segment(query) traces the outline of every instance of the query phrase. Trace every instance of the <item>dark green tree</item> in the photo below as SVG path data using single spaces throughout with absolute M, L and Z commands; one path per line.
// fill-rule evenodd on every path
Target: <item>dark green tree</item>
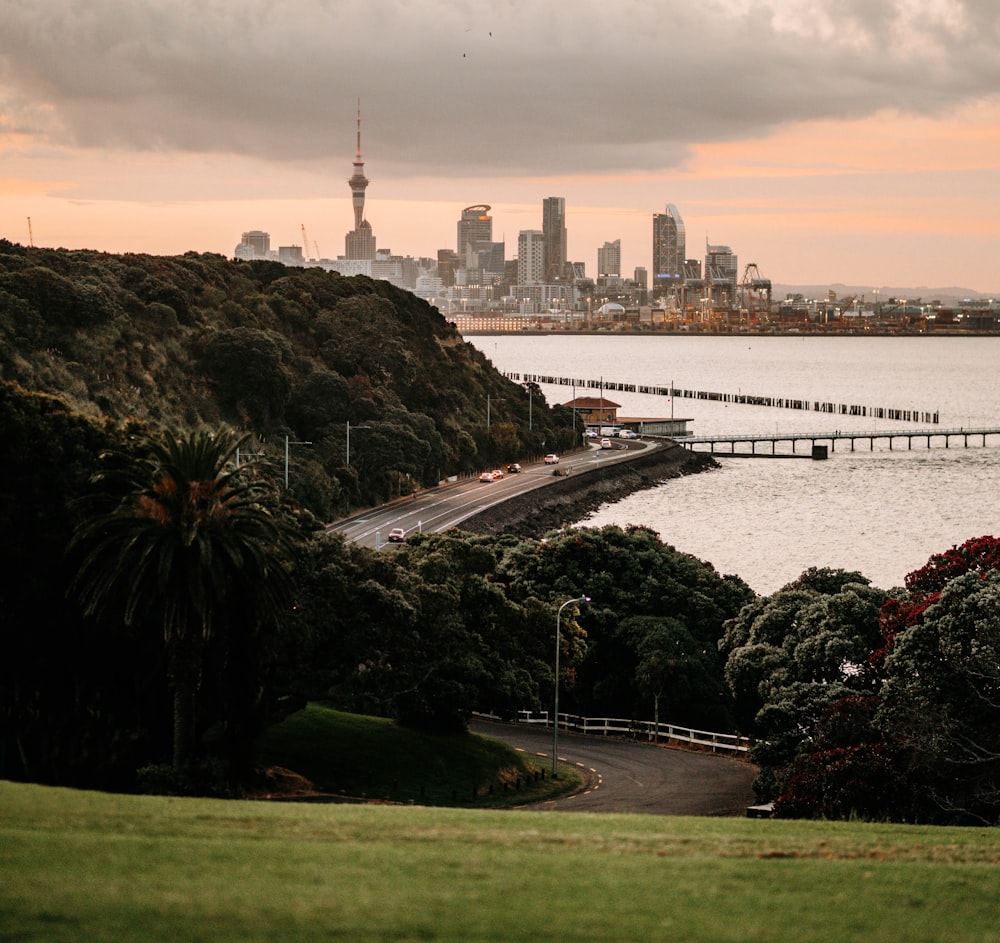
M 650 686 L 640 679 L 641 644 L 660 627 L 671 626 L 684 636 L 684 685 L 672 693 L 687 692 L 688 697 L 670 700 L 671 722 L 710 729 L 726 729 L 731 725 L 730 698 L 724 682 L 718 645 L 724 621 L 735 616 L 754 594 L 740 579 L 721 576 L 708 564 L 665 544 L 648 528 L 610 526 L 602 528 L 574 528 L 547 535 L 542 542 L 526 542 L 510 549 L 501 561 L 497 578 L 506 584 L 508 596 L 516 601 L 529 599 L 556 600 L 587 594 L 593 600 L 579 615 L 588 648 L 577 672 L 575 688 L 567 699 L 567 708 L 591 715 L 648 717 L 653 704 Z M 632 619 L 636 631 L 622 631 Z
M 1000 816 L 1000 572 L 994 569 L 983 573 L 969 572 L 949 580 L 917 624 L 897 636 L 885 663 L 885 681 L 876 723 L 904 754 L 905 774 L 910 784 L 915 817 L 928 822 L 995 824 Z
M 291 527 L 279 511 L 277 491 L 250 466 L 234 467 L 235 453 L 247 440 L 224 427 L 214 433 L 205 430 L 179 435 L 169 432 L 145 435 L 132 451 L 114 454 L 103 478 L 115 498 L 111 506 L 100 509 L 80 523 L 74 539 L 82 558 L 73 585 L 87 612 L 163 634 L 167 658 L 167 676 L 174 703 L 173 765 L 178 771 L 191 763 L 196 748 L 196 695 L 202 676 L 205 643 L 219 632 L 226 632 L 228 661 L 242 664 L 245 672 L 253 673 L 252 643 L 261 629 L 275 630 L 290 610 L 292 594 L 288 563 L 292 548 Z M 245 750 L 233 745 L 237 765 L 243 765 Z M 253 686 L 253 678 L 242 677 L 232 685 Z M 236 736 L 244 746 L 248 737 Z

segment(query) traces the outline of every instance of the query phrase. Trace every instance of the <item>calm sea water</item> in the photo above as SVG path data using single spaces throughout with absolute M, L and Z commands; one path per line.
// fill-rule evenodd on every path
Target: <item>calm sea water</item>
M 879 587 L 892 588 L 932 555 L 974 536 L 1000 535 L 1000 447 L 927 447 L 915 441 L 913 451 L 879 442 L 871 452 L 866 443 L 853 453 L 844 444 L 824 462 L 781 459 L 720 459 L 720 469 L 669 482 L 602 508 L 579 523 L 592 525 L 641 523 L 656 530 L 663 540 L 712 564 L 721 572 L 738 574 L 759 593 L 770 594 L 813 565 L 859 570 Z M 939 428 L 1000 427 L 1000 338 L 653 337 L 552 335 L 544 337 L 486 336 L 469 338 L 500 370 L 704 390 L 905 409 L 939 414 Z M 919 423 L 730 404 L 613 391 L 605 395 L 621 405 L 620 416 L 688 417 L 693 434 L 843 430 L 873 431 L 916 427 Z M 569 401 L 573 391 L 568 387 L 542 385 L 549 403 Z

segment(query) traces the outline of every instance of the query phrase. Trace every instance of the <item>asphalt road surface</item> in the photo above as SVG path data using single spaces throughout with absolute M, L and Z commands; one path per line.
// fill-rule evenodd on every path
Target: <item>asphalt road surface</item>
M 523 807 L 530 810 L 713 816 L 745 815 L 747 807 L 756 802 L 751 786 L 755 771 L 750 764 L 724 755 L 693 752 L 650 744 L 576 735 L 560 731 L 558 741 L 560 760 L 579 766 L 589 774 L 590 783 L 582 792 L 563 798 Z M 474 732 L 505 741 L 517 748 L 551 760 L 552 729 L 497 723 L 476 718 L 469 726 Z
M 401 527 L 407 532 L 442 532 L 461 525 L 463 521 L 514 496 L 550 484 L 555 478 L 554 471 L 571 474 L 592 467 L 597 463 L 619 462 L 635 456 L 638 451 L 653 447 L 651 443 L 634 440 L 615 441 L 613 449 L 599 449 L 596 445 L 561 457 L 560 464 L 553 466 L 538 462 L 524 465 L 521 474 L 506 474 L 503 479 L 490 482 L 467 479 L 419 492 L 413 500 L 403 499 L 356 514 L 328 525 L 329 530 L 342 533 L 347 540 L 366 546 L 385 547 L 390 529 Z

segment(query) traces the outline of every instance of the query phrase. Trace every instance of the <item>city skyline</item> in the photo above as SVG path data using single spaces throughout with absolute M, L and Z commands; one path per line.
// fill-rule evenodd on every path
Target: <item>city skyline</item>
M 382 250 L 425 257 L 455 245 L 455 221 L 463 206 L 490 204 L 495 240 L 513 247 L 520 231 L 543 228 L 539 206 L 554 194 L 566 201 L 567 257 L 596 275 L 598 248 L 620 239 L 622 274 L 652 267 L 651 218 L 669 204 L 681 207 L 689 246 L 724 245 L 775 282 L 965 287 L 978 292 L 1000 291 L 994 263 L 1000 243 L 1000 12 L 987 0 L 880 0 L 854 5 L 825 0 L 710 0 L 699 8 L 634 0 L 623 7 L 580 0 L 570 14 L 555 0 L 471 10 L 450 0 L 262 3 L 138 3 L 41 1 L 5 11 L 0 41 L 0 237 L 26 244 L 161 254 L 207 251 L 229 255 L 240 232 L 265 229 L 277 246 L 313 242 L 325 257 L 340 255 L 355 213 L 348 186 L 358 98 L 364 113 L 366 217 Z

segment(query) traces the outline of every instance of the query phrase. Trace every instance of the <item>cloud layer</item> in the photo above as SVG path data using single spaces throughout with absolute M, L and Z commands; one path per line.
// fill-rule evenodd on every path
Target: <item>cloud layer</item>
M 469 177 L 645 173 L 682 167 L 694 144 L 752 138 L 805 120 L 859 118 L 888 109 L 927 115 L 995 96 L 1000 88 L 1000 9 L 993 0 L 713 0 L 701 2 L 509 0 L 486 4 L 460 0 L 214 0 L 153 3 L 143 0 L 39 0 L 5 9 L 0 37 L 0 130 L 37 148 L 237 154 L 264 160 L 318 162 L 344 153 L 357 99 L 362 99 L 365 153 L 376 154 L 383 177 L 459 175 Z

